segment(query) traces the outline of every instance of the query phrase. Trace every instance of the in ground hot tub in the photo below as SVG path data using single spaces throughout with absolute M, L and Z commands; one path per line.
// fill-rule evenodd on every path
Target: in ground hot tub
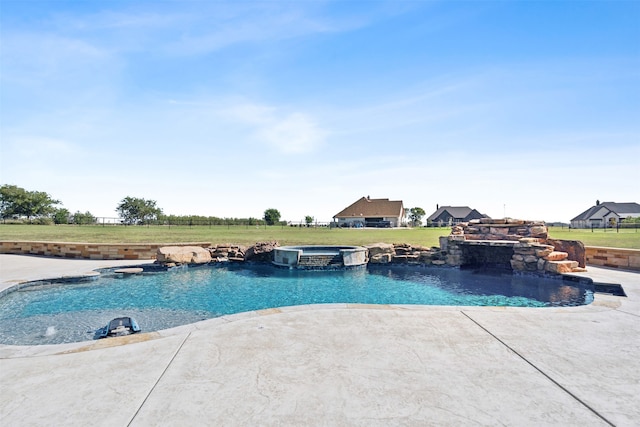
M 363 267 L 367 264 L 368 260 L 367 256 L 368 252 L 366 248 L 358 246 L 284 246 L 273 249 L 274 257 L 273 264 L 282 267 L 305 269 L 337 269 Z

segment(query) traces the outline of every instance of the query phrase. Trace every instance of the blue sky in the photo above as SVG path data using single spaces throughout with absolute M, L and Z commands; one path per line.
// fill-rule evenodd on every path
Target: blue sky
M 323 222 L 362 196 L 403 200 L 406 208 L 420 206 L 430 215 L 438 205 L 469 206 L 491 216 L 567 221 L 599 201 L 640 202 L 640 1 L 230 1 L 0 1 L 0 117 L 1 183 L 49 193 L 71 211 L 88 211 L 98 216 L 115 216 L 115 206 L 126 196 L 156 200 L 166 214 L 261 218 L 266 208 L 277 208 L 285 220 L 300 221 L 308 214 Z

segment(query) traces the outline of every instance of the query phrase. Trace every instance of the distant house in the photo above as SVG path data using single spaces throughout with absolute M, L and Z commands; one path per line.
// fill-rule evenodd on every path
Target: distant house
M 333 217 L 339 227 L 396 227 L 400 226 L 405 215 L 405 212 L 402 201 L 391 201 L 388 199 L 372 199 L 369 196 L 361 198 L 346 208 L 341 211 Z
M 595 228 L 614 227 L 622 220 L 629 217 L 640 217 L 640 204 L 633 202 L 625 203 L 605 202 L 601 203 L 597 201 L 595 206 L 593 206 L 571 220 L 571 228 Z
M 442 206 L 437 208 L 436 212 L 435 212 L 427 218 L 427 224 L 450 225 L 468 221 L 475 219 L 485 218 L 488 216 L 466 206 Z

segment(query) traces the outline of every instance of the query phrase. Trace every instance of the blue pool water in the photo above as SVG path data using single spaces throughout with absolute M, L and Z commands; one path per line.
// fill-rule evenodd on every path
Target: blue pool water
M 525 307 L 570 306 L 588 304 L 593 300 L 593 291 L 587 285 L 563 281 L 522 276 L 476 274 L 470 271 L 454 269 L 380 267 L 343 271 L 308 271 L 280 269 L 269 266 L 230 266 L 223 267 L 209 266 L 173 269 L 166 272 L 147 272 L 141 275 L 125 276 L 107 270 L 95 281 L 76 283 L 38 282 L 0 298 L 0 343 L 19 345 L 48 344 L 93 340 L 94 332 L 114 317 L 133 316 L 145 332 L 170 328 L 228 314 L 268 308 L 308 304 L 339 303 L 443 305 L 466 306 L 514 306 Z

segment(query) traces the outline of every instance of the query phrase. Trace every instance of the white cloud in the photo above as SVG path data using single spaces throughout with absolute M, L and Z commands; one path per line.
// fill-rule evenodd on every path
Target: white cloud
M 274 107 L 250 103 L 239 103 L 220 113 L 252 127 L 254 137 L 258 142 L 266 144 L 280 152 L 288 154 L 312 152 L 322 146 L 328 132 L 320 127 L 309 114 L 298 112 L 283 112 Z
M 304 114 L 300 113 L 293 113 L 279 119 L 276 119 L 260 130 L 258 134 L 273 146 L 284 153 L 300 153 L 312 151 L 321 145 L 324 137 L 324 132 L 315 124 L 311 118 Z

